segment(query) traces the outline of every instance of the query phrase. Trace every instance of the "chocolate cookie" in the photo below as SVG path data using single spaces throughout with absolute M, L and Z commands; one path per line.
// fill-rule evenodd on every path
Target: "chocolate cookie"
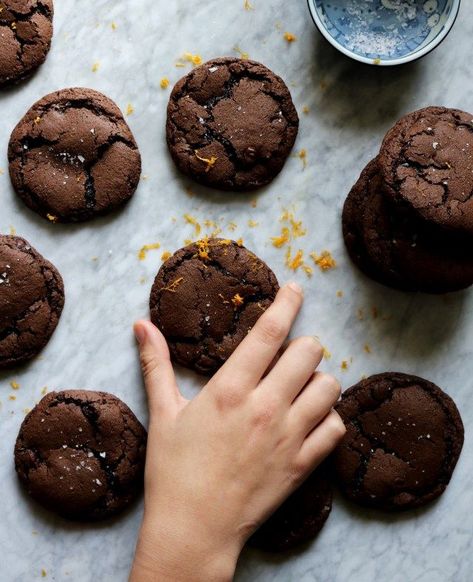
M 313 539 L 323 527 L 331 511 L 332 505 L 332 487 L 324 467 L 320 467 L 310 476 L 253 535 L 247 543 L 251 546 L 269 552 L 283 552 L 292 549 Z
M 75 88 L 63 90 L 47 95 L 33 106 L 15 128 L 10 139 L 8 154 L 11 180 L 17 193 L 27 206 L 42 216 L 54 222 L 75 222 L 88 220 L 98 215 L 106 214 L 127 202 L 133 194 L 138 184 L 141 170 L 141 159 L 135 140 L 118 107 L 104 95 L 90 89 Z
M 422 291 L 428 293 L 443 293 L 461 290 L 473 284 L 473 257 L 466 246 L 434 230 L 409 212 L 392 203 L 386 194 L 378 160 L 376 159 L 367 165 L 346 200 L 343 212 L 343 234 L 348 251 L 355 264 L 369 277 L 381 283 L 398 289 L 412 291 Z
M 253 61 L 227 57 L 212 60 L 195 69 L 177 83 L 172 92 L 168 106 L 167 129 L 167 141 L 172 158 L 180 170 L 202 184 L 226 190 L 248 190 L 258 188 L 272 181 L 281 170 L 294 144 L 298 130 L 299 120 L 288 89 L 283 80 L 261 64 Z
M 180 364 L 203 374 L 212 374 L 226 361 L 274 299 L 279 287 L 276 277 L 266 264 L 244 247 L 231 240 L 213 238 L 202 240 L 182 248 L 163 264 L 155 279 L 150 298 L 151 319 L 166 337 L 174 360 Z
M 348 497 L 360 504 L 387 510 L 403 510 L 421 506 L 440 496 L 448 485 L 463 446 L 464 432 L 461 417 L 453 400 L 433 383 L 418 377 L 397 373 L 383 373 L 362 381 L 345 392 L 336 407 L 347 428 L 347 434 L 334 454 L 334 465 L 341 488 Z
M 48 394 L 26 417 L 21 426 L 15 447 L 15 467 L 20 480 L 30 495 L 44 507 L 66 518 L 84 521 L 98 520 L 112 516 L 125 508 L 141 491 L 143 479 L 146 443 L 146 431 L 129 408 L 113 394 L 81 390 L 68 390 Z
M 50 48 L 53 31 L 53 0 L 0 0 L 0 88 L 19 81 L 31 75 L 45 60 Z
M 26 240 L 15 236 L 0 235 L 0 369 L 18 365 L 36 356 L 48 342 L 58 323 L 64 304 L 64 288 L 61 276 L 54 266 L 37 252 Z
M 459 110 L 437 107 L 428 107 L 404 116 L 388 133 L 383 142 L 380 153 L 380 165 L 388 194 L 396 201 L 407 205 L 425 219 L 442 227 L 460 231 L 473 235 L 473 115 Z

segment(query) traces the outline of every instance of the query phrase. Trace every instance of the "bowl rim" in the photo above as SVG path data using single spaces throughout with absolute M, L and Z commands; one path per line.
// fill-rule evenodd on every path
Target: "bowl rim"
M 315 0 L 307 0 L 310 14 L 314 23 L 319 31 L 328 42 L 347 57 L 362 63 L 374 66 L 394 66 L 408 63 L 419 59 L 428 54 L 441 44 L 451 31 L 455 23 L 458 16 L 461 4 L 461 0 L 453 0 L 452 10 L 448 19 L 444 26 L 443 30 L 428 44 L 422 49 L 416 51 L 406 56 L 393 59 L 374 59 L 362 56 L 348 49 L 338 42 L 327 30 L 323 24 L 318 12 L 315 7 Z

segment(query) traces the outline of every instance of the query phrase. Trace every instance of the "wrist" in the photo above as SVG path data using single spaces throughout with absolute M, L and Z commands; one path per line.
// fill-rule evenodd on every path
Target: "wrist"
M 241 546 L 233 541 L 214 538 L 203 531 L 199 524 L 194 523 L 187 527 L 175 520 L 150 519 L 145 516 L 141 528 L 130 578 L 130 582 L 156 582 L 173 580 L 173 582 L 230 582 L 233 578 Z

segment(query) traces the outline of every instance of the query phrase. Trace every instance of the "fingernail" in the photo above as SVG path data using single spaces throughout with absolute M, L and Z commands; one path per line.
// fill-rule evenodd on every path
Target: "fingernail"
M 146 334 L 146 330 L 144 326 L 140 324 L 135 324 L 134 328 L 134 332 L 136 340 L 140 345 L 145 340 Z
M 287 284 L 287 286 L 297 293 L 302 295 L 303 293 L 303 291 L 301 287 L 298 283 L 294 282 L 291 282 Z

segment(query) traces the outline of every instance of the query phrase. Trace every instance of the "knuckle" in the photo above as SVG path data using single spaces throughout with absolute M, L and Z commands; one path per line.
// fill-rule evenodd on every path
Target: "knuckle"
M 291 481 L 296 487 L 301 484 L 307 474 L 308 468 L 304 462 L 300 459 L 295 459 L 290 468 L 290 473 L 289 471 Z
M 260 327 L 262 340 L 266 343 L 270 344 L 282 342 L 287 335 L 288 331 L 286 327 L 282 322 L 275 318 L 270 316 L 262 317 Z
M 217 409 L 221 412 L 236 408 L 240 405 L 242 400 L 242 396 L 236 385 L 232 384 L 233 385 L 227 385 L 224 387 L 218 387 L 214 392 L 215 404 Z
M 140 356 L 140 361 L 143 374 L 146 379 L 153 375 L 158 368 L 158 359 L 154 356 L 143 352 Z
M 304 336 L 297 339 L 299 348 L 304 350 L 308 355 L 314 361 L 318 359 L 322 356 L 323 349 L 320 343 L 315 337 L 309 336 Z
M 337 438 L 341 439 L 345 436 L 346 432 L 346 428 L 344 423 L 340 416 L 336 411 L 332 411 L 331 415 L 332 429 L 335 434 Z
M 253 423 L 256 428 L 261 429 L 265 429 L 272 424 L 276 417 L 278 408 L 278 402 L 276 398 L 270 399 L 266 398 L 265 401 L 258 405 L 255 410 L 253 418 Z
M 324 373 L 318 373 L 318 379 L 324 387 L 324 388 L 329 394 L 333 396 L 333 400 L 336 401 L 340 398 L 341 392 L 341 385 L 337 378 L 330 374 Z

